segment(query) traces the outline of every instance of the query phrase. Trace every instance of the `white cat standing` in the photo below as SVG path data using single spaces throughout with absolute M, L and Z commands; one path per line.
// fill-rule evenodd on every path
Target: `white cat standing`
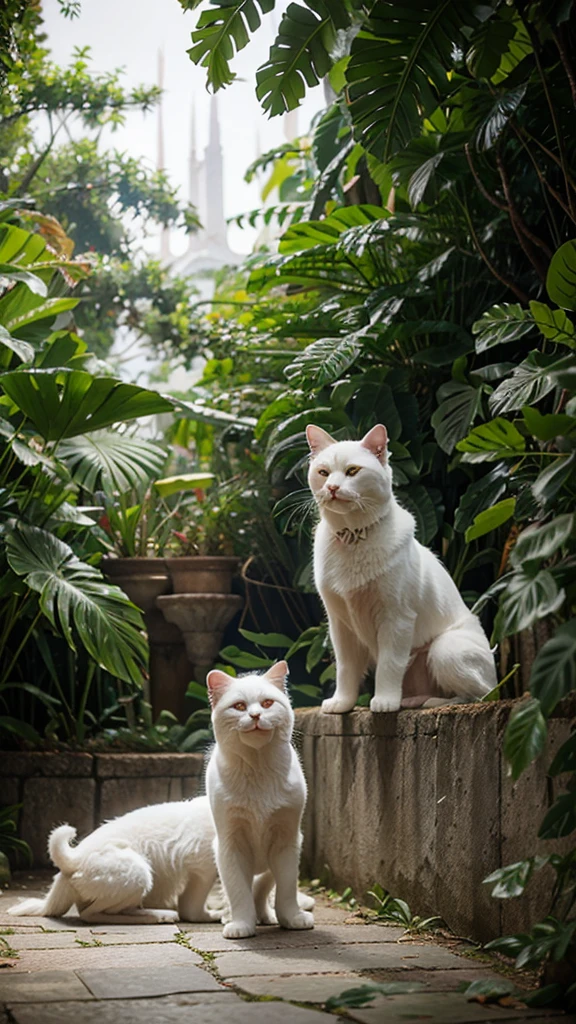
M 392 476 L 387 457 L 387 433 L 384 426 L 376 425 L 361 441 L 336 441 L 319 426 L 308 425 L 307 436 L 312 454 L 308 479 L 321 516 L 314 540 L 314 572 L 316 585 L 327 612 L 337 671 L 335 694 L 321 705 L 325 712 L 344 713 L 354 708 L 362 681 L 369 667 L 375 667 L 375 694 L 369 706 L 373 712 L 397 711 L 402 703 L 417 705 L 432 695 L 481 697 L 497 685 L 495 662 L 486 636 L 478 618 L 469 611 L 449 574 L 435 555 L 414 538 L 414 517 L 397 502 L 392 491 Z
M 76 835 L 76 829 L 64 824 L 52 831 L 49 840 L 50 857 L 59 870 L 45 899 L 25 899 L 8 910 L 13 915 L 37 915 L 61 917 L 75 904 L 82 920 L 92 923 L 144 924 L 184 920 L 195 922 L 219 920 L 221 916 L 206 909 L 205 901 L 217 877 L 213 848 L 214 827 L 207 797 L 199 797 L 188 801 L 170 802 L 141 808 L 105 823 L 75 846 L 69 845 Z
M 255 935 L 256 924 L 276 923 L 267 901 L 275 882 L 275 908 L 278 924 L 287 929 L 308 929 L 313 927 L 313 915 L 307 911 L 314 903 L 313 899 L 298 894 L 298 872 L 301 840 L 300 825 L 306 798 L 306 784 L 298 758 L 291 744 L 294 716 L 285 688 L 288 665 L 281 661 L 261 676 L 250 675 L 233 679 L 220 670 L 212 670 L 206 678 L 213 709 L 212 719 L 216 742 L 207 769 L 207 790 L 216 829 L 216 857 L 219 873 L 230 907 L 229 919 L 223 930 L 224 937 L 234 939 Z

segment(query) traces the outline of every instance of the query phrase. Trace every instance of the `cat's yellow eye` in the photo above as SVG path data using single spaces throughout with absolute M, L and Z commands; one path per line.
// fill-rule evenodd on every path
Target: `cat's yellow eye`
M 328 473 L 330 472 L 325 469 L 318 469 L 319 476 L 320 475 L 324 477 L 328 477 L 330 474 Z
M 266 699 L 262 701 L 261 702 L 261 706 L 264 708 L 268 708 L 272 706 L 275 700 L 271 699 Z
M 362 468 L 358 466 L 352 466 L 347 468 L 346 472 L 346 476 L 354 477 L 360 470 Z
M 233 705 L 234 709 L 238 710 L 239 711 L 246 711 L 247 707 L 246 703 L 242 701 L 239 701 Z

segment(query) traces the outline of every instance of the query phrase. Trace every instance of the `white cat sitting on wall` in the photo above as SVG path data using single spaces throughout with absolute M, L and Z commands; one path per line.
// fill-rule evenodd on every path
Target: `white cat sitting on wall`
M 346 713 L 354 707 L 361 683 L 369 667 L 375 667 L 375 694 L 369 706 L 373 712 L 397 711 L 402 706 L 419 706 L 433 695 L 482 697 L 497 684 L 494 658 L 480 621 L 468 610 L 448 572 L 434 554 L 414 539 L 415 518 L 396 501 L 392 491 L 392 474 L 388 464 L 386 428 L 380 424 L 371 429 L 361 441 L 336 441 L 319 426 L 309 425 L 306 432 L 312 455 L 307 478 L 321 515 L 314 542 L 314 572 L 316 585 L 325 606 L 336 660 L 337 677 L 335 694 L 321 705 L 325 712 Z

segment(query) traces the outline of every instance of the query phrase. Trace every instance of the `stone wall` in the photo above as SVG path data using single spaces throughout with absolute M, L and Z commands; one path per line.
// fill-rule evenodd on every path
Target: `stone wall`
M 34 753 L 11 752 L 0 754 L 0 805 L 22 804 L 19 825 L 20 834 L 30 845 L 36 867 L 50 866 L 46 847 L 48 834 L 55 826 L 66 822 L 76 827 L 80 836 L 84 836 L 103 821 L 147 804 L 191 798 L 203 791 L 204 757 L 200 754 L 130 754 Z
M 561 844 L 537 841 L 536 834 L 552 793 L 552 781 L 546 775 L 546 766 L 576 723 L 568 714 L 550 719 L 548 750 L 513 783 L 502 755 L 502 738 L 514 701 L 488 704 L 453 705 L 431 710 L 403 711 L 396 715 L 373 715 L 366 709 L 343 716 L 321 714 L 316 708 L 297 712 L 298 740 L 309 790 L 304 826 L 303 874 L 310 878 L 321 877 L 340 890 L 349 885 L 361 899 L 375 882 L 409 903 L 415 914 L 439 914 L 456 933 L 485 941 L 498 935 L 523 930 L 547 913 L 553 872 L 546 868 L 533 878 L 523 898 L 496 901 L 482 880 L 497 867 L 518 861 L 531 854 L 561 851 Z

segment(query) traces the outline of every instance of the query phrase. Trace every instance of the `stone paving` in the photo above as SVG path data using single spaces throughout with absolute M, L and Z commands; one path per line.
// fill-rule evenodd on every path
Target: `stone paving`
M 516 1003 L 506 1007 L 470 1002 L 458 989 L 463 982 L 499 977 L 488 963 L 462 955 L 465 945 L 459 940 L 444 944 L 406 936 L 401 928 L 371 923 L 324 899 L 317 900 L 314 931 L 287 932 L 275 927 L 260 927 L 255 937 L 238 941 L 223 940 L 220 925 L 87 925 L 71 914 L 62 919 L 10 917 L 5 911 L 21 894 L 38 895 L 44 892 L 51 875 L 19 873 L 12 888 L 0 897 L 0 1024 L 320 1024 L 327 1020 L 365 1024 L 407 1024 L 408 1020 L 447 1024 L 528 1020 L 533 1024 L 576 1024 L 576 1017 L 527 1009 Z M 364 1007 L 326 1011 L 326 1000 L 375 979 L 379 982 L 418 982 L 419 991 L 378 997 Z

